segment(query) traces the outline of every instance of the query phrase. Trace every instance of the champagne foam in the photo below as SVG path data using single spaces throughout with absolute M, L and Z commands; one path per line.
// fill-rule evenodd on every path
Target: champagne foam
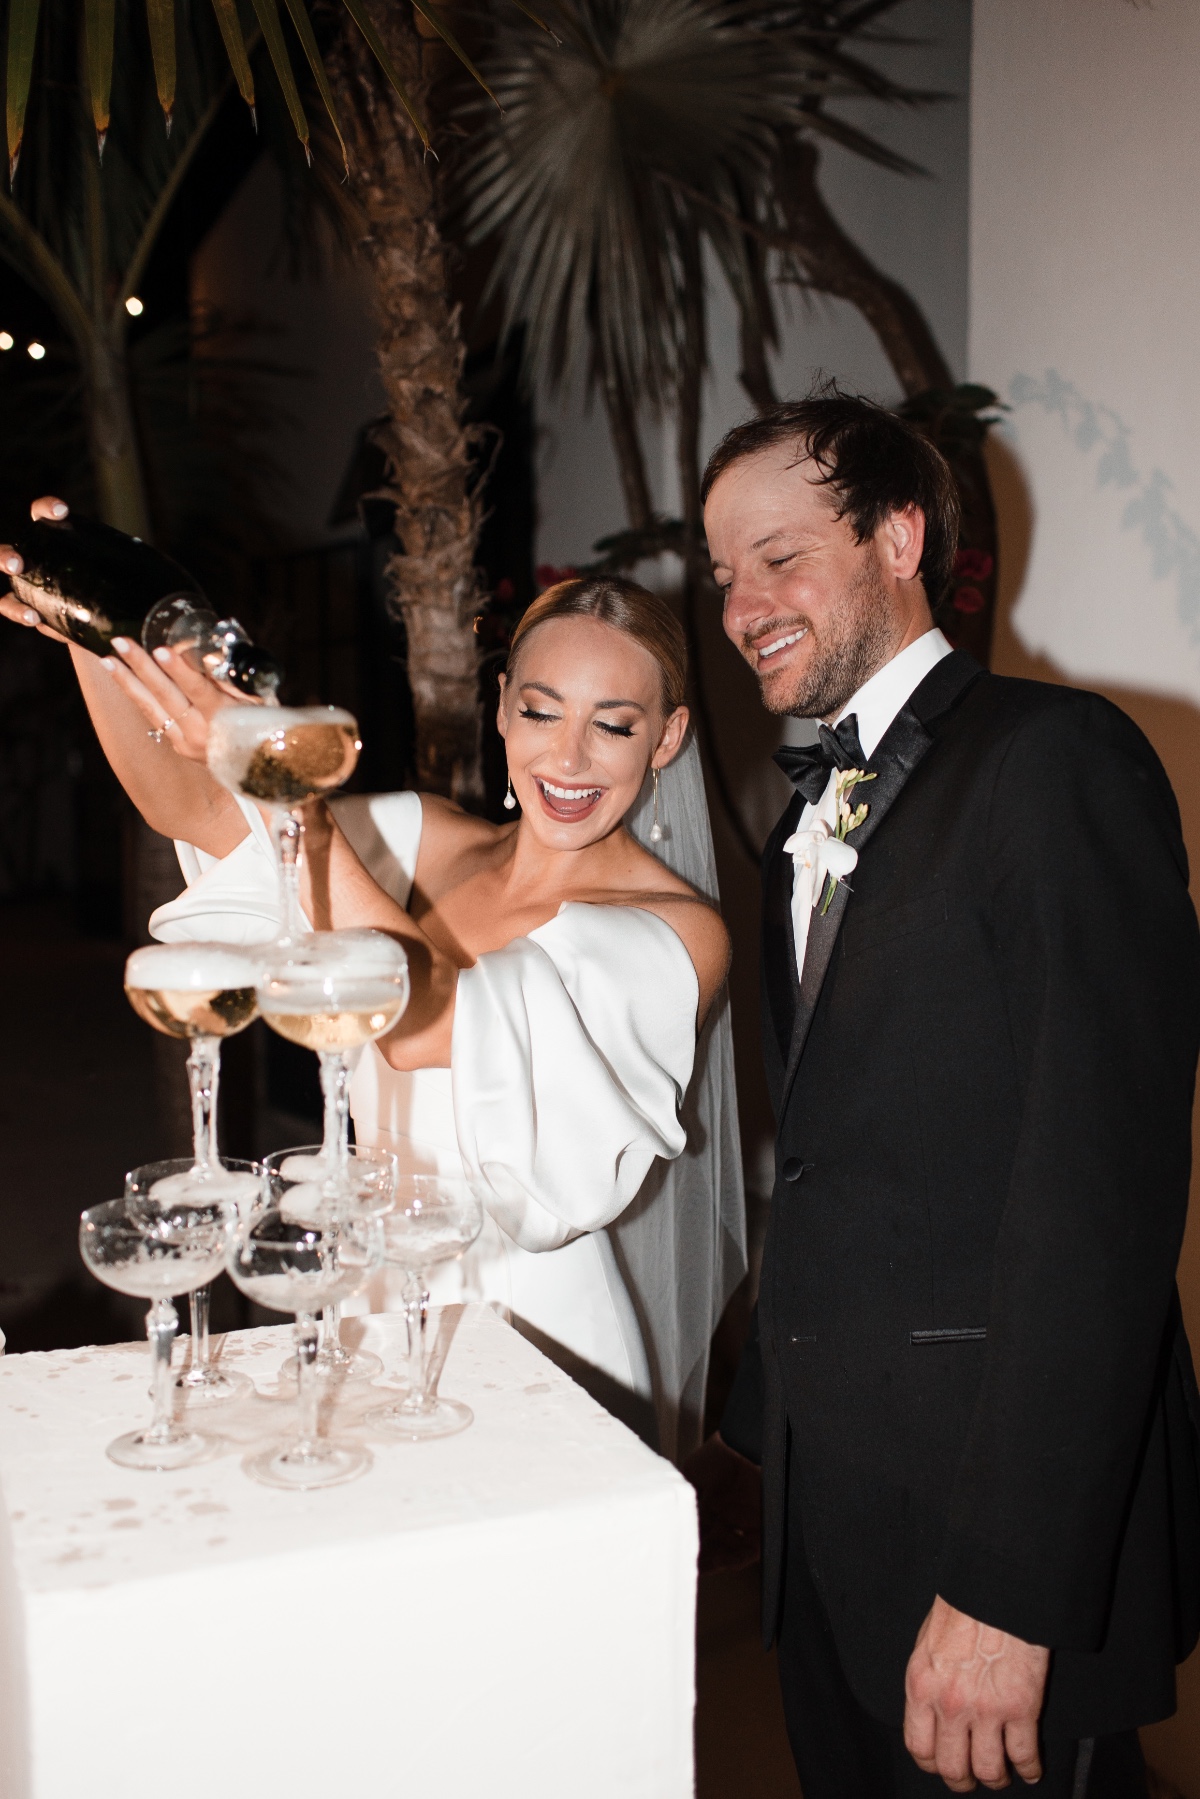
M 208 992 L 253 987 L 258 979 L 259 965 L 257 960 L 227 945 L 194 943 L 173 945 L 154 945 L 135 951 L 126 962 L 125 983 L 128 987 L 153 990 Z

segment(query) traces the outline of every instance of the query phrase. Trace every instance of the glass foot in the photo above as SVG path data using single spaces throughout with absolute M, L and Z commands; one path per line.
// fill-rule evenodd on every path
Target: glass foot
M 473 1411 L 462 1402 L 438 1398 L 421 1408 L 408 1408 L 404 1401 L 375 1408 L 365 1414 L 364 1423 L 411 1441 L 450 1436 L 467 1428 L 473 1421 Z
M 189 1405 L 210 1405 L 248 1396 L 254 1390 L 252 1380 L 240 1373 L 211 1365 L 206 1368 L 185 1371 L 175 1378 L 174 1385 Z
M 259 1483 L 281 1489 L 300 1491 L 346 1483 L 360 1476 L 372 1466 L 373 1458 L 367 1449 L 341 1442 L 323 1440 L 315 1448 L 304 1450 L 293 1444 L 274 1447 L 244 1459 L 242 1465 L 244 1472 Z
M 197 1432 L 172 1429 L 170 1435 L 160 1440 L 152 1440 L 148 1430 L 125 1434 L 107 1445 L 106 1455 L 117 1465 L 140 1470 L 165 1471 L 186 1467 L 209 1459 L 216 1453 L 217 1445 L 209 1438 Z
M 341 1381 L 362 1381 L 375 1379 L 383 1370 L 382 1359 L 370 1351 L 352 1352 L 339 1345 L 336 1351 L 328 1353 L 323 1349 L 317 1355 L 315 1366 L 319 1377 Z M 297 1360 L 293 1355 L 280 1368 L 278 1378 L 280 1385 L 295 1385 L 297 1378 Z

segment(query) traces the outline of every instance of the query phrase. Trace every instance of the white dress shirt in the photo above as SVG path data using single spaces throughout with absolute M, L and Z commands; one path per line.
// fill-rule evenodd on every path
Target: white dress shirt
M 855 714 L 864 757 L 869 761 L 896 717 L 921 682 L 953 648 L 936 626 L 906 647 L 865 682 L 841 710 L 835 723 Z M 797 969 L 802 973 L 812 912 L 819 901 L 825 885 L 825 862 L 808 852 L 822 843 L 822 835 L 831 836 L 836 825 L 835 793 L 836 775 L 833 771 L 819 803 L 807 802 L 793 836 L 784 847 L 794 854 L 792 915 Z M 871 786 L 865 783 L 851 794 L 850 803 L 870 803 Z

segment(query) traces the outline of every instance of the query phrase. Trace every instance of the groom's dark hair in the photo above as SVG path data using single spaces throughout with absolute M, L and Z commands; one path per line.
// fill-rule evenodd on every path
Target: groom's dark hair
M 907 421 L 864 397 L 844 393 L 829 381 L 800 401 L 780 403 L 728 432 L 711 454 L 701 482 L 701 501 L 706 501 L 718 478 L 735 463 L 782 444 L 794 445 L 797 462 L 811 460 L 837 500 L 837 518 L 847 518 L 860 544 L 868 540 L 891 513 L 917 506 L 925 518 L 925 543 L 919 570 L 930 605 L 935 607 L 948 587 L 959 542 L 961 507 L 951 470 L 939 451 Z

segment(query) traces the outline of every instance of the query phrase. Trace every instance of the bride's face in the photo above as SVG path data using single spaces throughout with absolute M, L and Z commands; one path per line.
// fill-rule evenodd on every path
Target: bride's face
M 684 707 L 664 718 L 661 671 L 655 657 L 638 642 L 613 626 L 585 617 L 550 619 L 534 628 L 521 647 L 511 679 L 502 678 L 498 725 L 505 740 L 510 777 L 527 826 L 546 847 L 580 849 L 611 833 L 639 796 L 649 766 L 665 767 L 681 746 L 689 715 Z

